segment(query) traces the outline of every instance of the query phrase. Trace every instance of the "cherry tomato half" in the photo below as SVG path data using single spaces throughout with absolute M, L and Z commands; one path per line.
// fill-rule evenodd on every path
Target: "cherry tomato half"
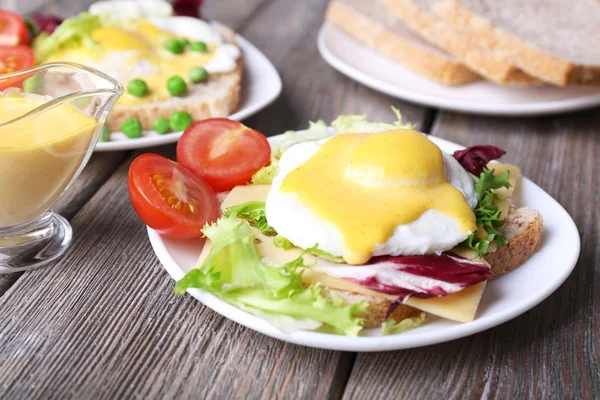
M 201 236 L 201 230 L 205 224 L 214 222 L 219 216 L 219 203 L 213 189 L 198 176 L 187 168 L 162 156 L 154 154 L 143 154 L 135 159 L 130 167 L 128 177 L 128 188 L 131 202 L 138 216 L 150 227 L 165 236 L 177 239 L 186 239 L 197 238 Z
M 0 9 L 0 46 L 15 46 L 21 44 L 27 44 L 29 36 L 28 30 L 23 18 L 16 13 Z
M 177 160 L 200 176 L 218 192 L 229 190 L 236 186 L 248 183 L 254 173 L 268 164 L 270 159 L 271 149 L 266 137 L 259 132 L 243 125 L 242 123 L 224 118 L 214 118 L 197 122 L 190 126 L 183 134 L 177 145 Z
M 30 47 L 23 45 L 12 47 L 0 47 L 0 75 L 27 69 L 33 67 L 35 60 L 34 53 Z M 23 81 L 27 77 L 6 79 L 0 80 L 0 90 L 3 90 L 9 87 L 20 87 Z

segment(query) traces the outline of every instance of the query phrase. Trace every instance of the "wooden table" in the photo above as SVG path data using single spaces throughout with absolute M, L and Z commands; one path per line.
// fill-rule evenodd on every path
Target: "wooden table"
M 523 173 L 558 200 L 574 218 L 581 234 L 582 254 L 573 274 L 553 295 L 532 310 L 500 326 L 474 336 L 424 348 L 394 352 L 362 354 L 317 350 L 284 343 L 253 332 L 222 317 L 188 296 L 173 297 L 173 282 L 153 254 L 144 226 L 133 211 L 127 195 L 126 182 L 128 166 L 137 153 L 97 153 L 56 209 L 72 222 L 75 240 L 67 254 L 54 264 L 38 271 L 0 276 L 0 398 L 241 398 L 499 398 L 600 398 L 600 191 L 600 110 L 535 118 L 498 118 L 471 116 L 421 107 L 382 95 L 345 78 L 327 65 L 318 54 L 316 40 L 327 0 L 206 0 L 205 16 L 224 22 L 245 36 L 267 55 L 281 74 L 284 90 L 277 102 L 244 123 L 269 135 L 305 127 L 308 120 L 330 120 L 339 114 L 366 113 L 374 120 L 391 121 L 390 105 L 396 105 L 420 130 L 466 145 L 489 143 L 507 149 L 506 161 L 521 165 Z M 41 11 L 67 16 L 85 9 L 91 0 L 49 0 Z M 172 156 L 174 146 L 149 150 Z

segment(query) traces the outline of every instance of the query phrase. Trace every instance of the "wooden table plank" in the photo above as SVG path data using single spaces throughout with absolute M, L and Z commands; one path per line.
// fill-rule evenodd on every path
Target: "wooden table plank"
M 563 116 L 532 118 L 500 118 L 478 117 L 443 112 L 433 126 L 434 134 L 465 145 L 494 144 L 507 150 L 506 161 L 521 166 L 524 174 L 559 201 L 575 220 L 581 234 L 582 250 L 580 260 L 572 275 L 553 295 L 529 312 L 502 325 L 471 337 L 425 348 L 388 353 L 359 354 L 343 397 L 350 399 L 371 398 L 374 392 L 383 398 L 598 398 L 600 394 L 600 332 L 597 328 L 600 324 L 600 247 L 597 240 L 600 235 L 600 163 L 600 109 L 590 111 Z
M 126 187 L 127 161 L 74 218 L 75 242 L 71 250 L 52 268 L 26 273 L 0 301 L 4 324 L 0 329 L 0 398 L 42 398 L 51 392 L 54 397 L 141 398 L 171 397 L 228 398 L 286 397 L 309 398 L 340 398 L 354 355 L 346 353 L 315 350 L 287 344 L 250 331 L 215 314 L 188 296 L 177 298 L 171 294 L 173 283 L 154 257 L 143 226 L 130 207 Z M 329 68 L 316 52 L 316 34 L 327 2 L 278 0 L 267 3 L 256 1 L 256 10 L 246 7 L 213 6 L 208 2 L 204 14 L 210 18 L 212 12 L 230 26 L 241 27 L 241 33 L 268 54 L 281 72 L 286 92 L 271 108 L 246 122 L 268 134 L 306 126 L 308 119 L 324 118 L 329 121 L 341 113 L 370 112 L 374 118 L 392 120 L 389 104 L 398 104 L 414 122 L 422 123 L 426 110 L 383 97 L 348 80 Z M 168 153 L 174 151 L 171 145 L 159 151 Z

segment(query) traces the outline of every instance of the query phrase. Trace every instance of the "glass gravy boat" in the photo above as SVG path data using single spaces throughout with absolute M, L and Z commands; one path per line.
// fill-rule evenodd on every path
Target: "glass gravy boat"
M 90 157 L 97 142 L 107 115 L 123 92 L 123 87 L 118 81 L 94 69 L 73 63 L 54 63 L 42 65 L 28 70 L 0 76 L 0 88 L 21 83 L 24 90 L 9 88 L 0 93 L 0 273 L 20 271 L 38 267 L 60 256 L 71 242 L 72 232 L 70 225 L 63 217 L 51 211 L 55 203 L 79 175 Z

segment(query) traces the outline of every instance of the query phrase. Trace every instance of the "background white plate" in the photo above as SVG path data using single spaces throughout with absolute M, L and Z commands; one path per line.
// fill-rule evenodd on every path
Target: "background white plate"
M 432 317 L 429 322 L 418 328 L 397 335 L 381 336 L 381 329 L 365 329 L 360 337 L 348 337 L 332 334 L 302 331 L 285 334 L 265 321 L 238 309 L 210 294 L 193 289 L 188 292 L 205 305 L 225 317 L 261 333 L 287 342 L 324 349 L 351 351 L 379 351 L 412 348 L 444 342 L 470 335 L 498 325 L 527 311 L 545 299 L 562 284 L 574 268 L 580 253 L 580 239 L 576 225 L 559 203 L 524 176 L 515 190 L 514 199 L 516 204 L 538 209 L 544 218 L 544 234 L 540 250 L 519 268 L 489 283 L 486 288 L 474 322 L 459 323 Z M 148 227 L 149 239 L 158 258 L 169 274 L 176 280 L 181 279 L 185 273 L 194 267 L 203 245 L 203 241 L 181 241 L 164 238 Z M 444 151 L 451 153 L 463 147 L 445 140 L 429 136 Z M 272 144 L 281 139 L 280 135 L 269 139 Z
M 238 110 L 227 118 L 241 120 L 254 114 L 271 104 L 278 96 L 282 89 L 282 83 L 278 73 L 273 65 L 264 54 L 248 41 L 238 34 L 236 38 L 242 51 L 244 63 L 244 68 L 242 82 L 241 100 Z M 142 138 L 130 139 L 120 132 L 113 132 L 110 142 L 99 142 L 96 146 L 95 151 L 110 151 L 136 149 L 157 146 L 177 142 L 183 132 L 174 132 L 161 135 L 153 131 L 144 131 Z
M 326 21 L 319 32 L 318 47 L 323 58 L 334 68 L 351 78 L 373 89 L 395 97 L 433 107 L 477 114 L 522 116 L 523 115 L 539 115 L 572 111 L 600 105 L 600 88 L 561 88 L 548 85 L 529 88 L 513 88 L 496 85 L 487 81 L 481 81 L 454 87 L 442 85 L 427 79 L 395 62 L 388 59 L 353 39 L 331 24 Z

